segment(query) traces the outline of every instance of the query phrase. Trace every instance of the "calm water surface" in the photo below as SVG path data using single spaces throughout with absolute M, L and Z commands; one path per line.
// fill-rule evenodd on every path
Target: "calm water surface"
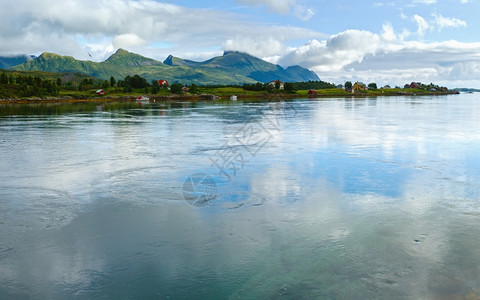
M 441 97 L 395 97 L 356 99 L 304 99 L 285 102 L 223 102 L 151 104 L 96 104 L 0 105 L 0 298 L 67 299 L 115 298 L 126 299 L 479 299 L 480 289 L 480 96 L 475 93 Z

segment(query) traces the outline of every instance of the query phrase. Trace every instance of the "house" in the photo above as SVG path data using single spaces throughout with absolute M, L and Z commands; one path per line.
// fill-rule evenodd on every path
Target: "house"
M 100 89 L 95 92 L 97 95 L 105 95 L 106 93 L 106 91 L 102 89 Z
M 404 88 L 409 89 L 407 88 L 416 89 L 421 88 L 422 84 L 423 83 L 417 82 L 412 82 L 409 84 L 405 84 Z
M 158 80 L 158 83 L 160 87 L 167 87 L 169 84 L 167 80 Z
M 188 88 L 184 86 L 182 89 L 182 90 L 184 93 L 188 93 Z
M 418 88 L 416 89 L 420 88 L 421 84 L 420 82 L 413 82 L 410 84 L 410 88 Z
M 367 90 L 367 87 L 364 83 L 360 82 L 355 82 L 355 84 L 353 86 L 353 90 L 363 90 L 363 91 Z
M 311 89 L 308 91 L 308 95 L 316 95 L 317 93 L 315 89 Z
M 279 80 L 275 80 L 270 82 L 269 81 L 269 85 L 275 88 L 278 86 L 280 90 L 283 90 L 284 88 L 284 82 L 283 82 Z

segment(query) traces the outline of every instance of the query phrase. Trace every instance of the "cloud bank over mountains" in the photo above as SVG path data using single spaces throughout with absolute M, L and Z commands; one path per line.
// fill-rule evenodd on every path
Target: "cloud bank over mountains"
M 312 1 L 288 0 L 236 0 L 236 3 L 269 15 L 279 14 L 297 22 L 293 25 L 264 22 L 231 9 L 196 8 L 149 0 L 128 1 L 124 0 L 99 1 L 93 0 L 73 0 L 60 2 L 47 0 L 17 0 L 4 3 L 0 12 L 0 55 L 37 54 L 46 51 L 87 59 L 90 52 L 96 61 L 102 61 L 120 47 L 161 61 L 169 54 L 189 59 L 201 60 L 220 54 L 224 50 L 243 51 L 283 66 L 298 65 L 312 69 L 324 80 L 341 83 L 345 80 L 375 81 L 381 84 L 400 84 L 407 81 L 431 81 L 449 86 L 468 85 L 480 86 L 480 42 L 460 42 L 455 40 L 433 41 L 427 39 L 427 35 L 468 28 L 468 22 L 457 16 L 446 16 L 437 12 L 426 14 L 408 14 L 400 10 L 398 16 L 412 27 L 396 29 L 390 21 L 384 21 L 377 30 L 356 28 L 351 28 L 328 34 L 318 29 L 322 26 L 312 26 L 312 22 L 318 18 L 318 7 L 313 6 Z M 408 5 L 429 7 L 436 4 L 436 0 L 412 0 Z M 377 7 L 399 5 L 393 2 L 374 3 Z M 452 0 L 460 6 L 469 4 L 468 0 Z
M 457 85 L 477 85 L 480 80 L 480 43 L 465 43 L 452 40 L 440 42 L 409 41 L 403 38 L 403 33 L 396 35 L 390 24 L 385 24 L 381 33 L 377 34 L 360 30 L 349 30 L 332 36 L 325 40 L 313 40 L 302 46 L 288 49 L 287 53 L 277 58 L 276 62 L 282 65 L 289 65 L 296 64 L 307 67 L 318 73 L 320 77 L 326 80 L 340 81 L 353 79 L 365 81 L 398 84 L 415 80 L 425 82 L 439 82 L 448 86 Z

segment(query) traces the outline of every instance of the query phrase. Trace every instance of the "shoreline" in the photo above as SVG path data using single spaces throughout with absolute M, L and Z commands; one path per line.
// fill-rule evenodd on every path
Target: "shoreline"
M 457 91 L 449 91 L 447 92 L 438 92 L 416 93 L 401 92 L 381 93 L 349 93 L 343 92 L 328 94 L 317 93 L 313 95 L 291 94 L 284 93 L 270 94 L 259 94 L 255 95 L 241 94 L 236 95 L 238 99 L 257 99 L 261 98 L 266 99 L 280 99 L 309 98 L 336 98 L 340 97 L 351 98 L 381 97 L 404 96 L 440 96 L 461 94 Z M 47 97 L 41 98 L 37 97 L 29 98 L 0 99 L 0 104 L 18 104 L 41 103 L 67 103 L 90 102 L 137 102 L 137 96 L 115 96 L 107 97 L 87 97 L 83 98 L 61 97 Z M 185 95 L 155 96 L 148 96 L 151 102 L 186 101 L 206 101 L 229 100 L 229 96 L 219 96 L 212 94 L 208 94 L 192 95 L 189 94 Z

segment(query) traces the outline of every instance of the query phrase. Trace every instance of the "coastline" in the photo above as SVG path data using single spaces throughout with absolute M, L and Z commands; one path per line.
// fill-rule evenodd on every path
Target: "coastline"
M 376 93 L 375 92 L 363 93 L 349 93 L 342 91 L 337 93 L 318 93 L 313 95 L 305 94 L 278 93 L 270 94 L 266 93 L 256 94 L 237 94 L 237 99 L 283 99 L 306 98 L 329 98 L 344 97 L 355 98 L 378 97 L 403 96 L 439 96 L 461 94 L 457 91 L 449 91 L 443 92 L 439 91 L 422 93 L 397 91 Z M 75 98 L 69 97 L 52 97 L 12 98 L 0 99 L 0 104 L 17 104 L 40 103 L 66 103 L 89 102 L 133 102 L 137 101 L 137 96 L 106 96 L 104 97 L 79 97 Z M 228 100 L 231 95 L 199 94 L 187 94 L 183 95 L 177 95 L 161 96 L 147 95 L 151 102 L 186 101 L 205 101 Z

